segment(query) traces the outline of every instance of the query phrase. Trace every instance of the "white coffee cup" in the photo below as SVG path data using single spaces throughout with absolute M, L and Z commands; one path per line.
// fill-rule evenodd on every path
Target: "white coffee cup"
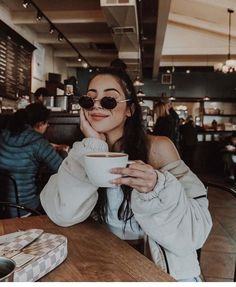
M 124 153 L 110 152 L 99 152 L 95 153 L 89 153 L 85 155 L 85 170 L 89 179 L 93 185 L 100 187 L 112 187 L 116 186 L 109 181 L 111 181 L 116 178 L 118 178 L 122 176 L 118 174 L 113 174 L 111 173 L 111 169 L 117 167 L 126 167 L 128 163 L 128 155 Z

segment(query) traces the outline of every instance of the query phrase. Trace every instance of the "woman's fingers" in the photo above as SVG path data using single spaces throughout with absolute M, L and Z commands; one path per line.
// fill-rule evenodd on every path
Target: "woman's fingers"
M 122 177 L 116 179 L 111 182 L 118 185 L 126 185 L 130 186 L 134 188 L 140 192 L 147 192 L 152 191 L 157 181 L 157 175 L 155 171 L 151 166 L 146 164 L 141 161 L 135 161 L 135 163 L 133 163 L 127 168 L 114 168 L 110 171 L 115 174 L 120 174 Z
M 122 168 L 116 167 L 118 168 L 113 168 L 111 171 L 112 173 L 117 174 L 132 176 L 136 176 L 139 177 L 139 174 L 142 178 L 142 174 L 144 173 L 148 173 L 154 171 L 152 167 L 149 165 L 145 164 L 141 161 L 135 161 L 135 162 L 130 164 L 128 167 Z M 138 173 L 139 171 L 143 173 Z

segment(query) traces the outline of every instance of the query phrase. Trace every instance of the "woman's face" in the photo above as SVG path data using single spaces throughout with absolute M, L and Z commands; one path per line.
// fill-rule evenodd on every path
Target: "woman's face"
M 85 110 L 85 115 L 87 119 L 90 124 L 97 132 L 106 134 L 113 133 L 117 134 L 117 136 L 121 136 L 123 132 L 123 128 L 127 117 L 131 116 L 130 109 L 127 105 L 127 102 L 118 103 L 114 109 L 110 110 L 102 108 L 99 100 L 106 96 L 115 98 L 118 102 L 124 100 L 125 100 L 125 95 L 121 87 L 116 78 L 110 75 L 97 75 L 90 83 L 88 89 L 87 95 L 92 98 L 97 100 L 94 105 L 93 109 L 89 111 Z

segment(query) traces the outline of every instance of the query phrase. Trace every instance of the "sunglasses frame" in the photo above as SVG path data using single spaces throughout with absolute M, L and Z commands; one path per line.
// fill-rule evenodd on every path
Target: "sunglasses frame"
M 94 106 L 96 101 L 99 101 L 102 108 L 109 110 L 110 110 L 114 109 L 117 105 L 117 104 L 125 102 L 131 101 L 130 97 L 129 99 L 127 99 L 119 101 L 118 102 L 115 98 L 111 97 L 105 96 L 101 99 L 94 99 L 88 96 L 81 96 L 79 100 L 79 103 L 82 108 L 86 110 L 92 110 Z M 80 99 L 83 99 L 81 98 L 92 100 L 93 104 L 92 106 L 88 108 L 84 107 L 80 104 Z M 114 100 L 116 104 L 115 105 L 114 107 L 110 108 L 104 106 L 103 101 L 105 99 L 110 99 Z

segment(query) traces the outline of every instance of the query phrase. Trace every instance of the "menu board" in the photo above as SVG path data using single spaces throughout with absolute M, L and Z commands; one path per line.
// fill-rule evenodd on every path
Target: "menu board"
M 14 99 L 21 95 L 30 95 L 31 87 L 30 89 L 31 79 L 31 63 L 32 53 L 35 47 L 32 45 L 13 30 L 0 20 L 0 97 L 4 97 Z

